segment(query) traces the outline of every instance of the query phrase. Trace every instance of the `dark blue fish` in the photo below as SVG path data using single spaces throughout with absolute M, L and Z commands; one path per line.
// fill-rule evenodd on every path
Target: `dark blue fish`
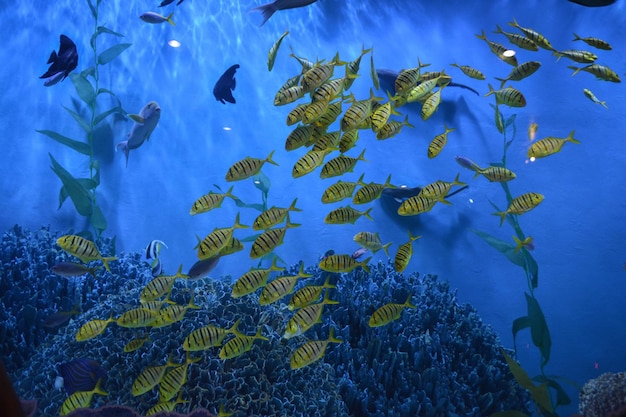
M 384 90 L 389 91 L 390 94 L 395 95 L 395 81 L 400 72 L 387 69 L 379 69 L 375 72 L 377 72 L 380 83 L 381 89 Z M 449 86 L 453 86 L 467 89 L 473 92 L 477 95 L 480 95 L 478 91 L 466 85 L 452 82 L 447 85 Z
M 317 1 L 318 0 L 276 0 L 270 3 L 253 8 L 252 11 L 257 10 L 261 12 L 263 16 L 263 20 L 260 26 L 266 23 L 267 21 L 276 11 L 302 7 L 309 5 Z
M 219 261 L 220 256 L 215 257 L 197 261 L 189 270 L 187 274 L 189 276 L 188 280 L 194 280 L 202 278 L 208 275 L 217 265 Z
M 86 358 L 80 358 L 57 366 L 58 372 L 63 379 L 64 387 L 69 396 L 77 391 L 90 391 L 94 389 L 98 380 L 106 378 L 107 372 L 97 361 Z
M 598 7 L 607 6 L 612 4 L 616 1 L 614 0 L 568 0 L 571 2 L 579 4 L 584 6 L 591 7 Z
M 60 37 L 60 43 L 59 52 L 53 51 L 52 52 L 47 63 L 51 65 L 47 71 L 40 78 L 45 79 L 50 78 L 54 81 L 44 83 L 47 87 L 53 85 L 63 80 L 77 67 L 78 61 L 78 55 L 76 46 L 70 38 L 62 34 Z
M 225 71 L 223 75 L 219 79 L 214 86 L 213 93 L 217 101 L 219 101 L 224 104 L 227 104 L 224 102 L 236 103 L 235 99 L 232 94 L 232 90 L 234 90 L 236 86 L 235 74 L 236 70 L 240 67 L 237 63 Z
M 162 7 L 170 4 L 174 2 L 176 0 L 163 0 L 159 6 L 160 7 Z M 181 4 L 184 0 L 179 0 L 177 4 L 176 4 L 177 6 Z
M 53 328 L 59 326 L 68 322 L 72 316 L 82 313 L 81 312 L 77 304 L 71 311 L 59 311 L 49 316 L 43 321 L 42 325 L 47 328 Z

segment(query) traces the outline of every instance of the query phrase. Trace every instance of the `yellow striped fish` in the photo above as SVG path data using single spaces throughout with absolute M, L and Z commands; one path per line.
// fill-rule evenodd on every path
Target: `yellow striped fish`
M 286 121 L 287 126 L 290 126 L 295 124 L 301 121 L 308 104 L 299 104 L 293 109 L 288 113 Z
M 85 341 L 96 337 L 104 332 L 107 328 L 108 324 L 116 321 L 111 314 L 110 318 L 107 320 L 94 319 L 86 323 L 80 328 L 75 337 L 75 341 Z
M 149 391 L 157 385 L 158 385 L 168 368 L 179 366 L 181 365 L 179 364 L 171 362 L 171 354 L 165 365 L 151 367 L 145 368 L 134 381 L 131 390 L 132 395 L 135 396 L 141 395 Z
M 159 328 L 167 326 L 182 320 L 187 310 L 192 309 L 201 309 L 201 306 L 194 304 L 194 296 L 192 296 L 190 302 L 186 305 L 180 305 L 178 304 L 170 305 L 158 311 L 155 319 L 150 326 L 153 328 Z
M 251 350 L 255 340 L 269 340 L 268 338 L 262 335 L 262 327 L 260 327 L 254 336 L 249 336 L 236 332 L 236 337 L 226 342 L 220 351 L 219 356 L 221 360 L 231 359 Z
M 248 226 L 240 223 L 240 214 L 238 213 L 233 226 L 229 228 L 224 228 L 216 229 L 204 238 L 198 245 L 198 258 L 201 260 L 212 258 L 220 254 L 221 250 L 228 246 L 232 239 L 234 230 L 238 228 L 247 228 Z
M 95 388 L 91 391 L 79 391 L 75 392 L 66 399 L 63 403 L 59 412 L 60 416 L 64 416 L 79 408 L 88 408 L 91 402 L 93 395 L 96 394 L 106 396 L 109 394 L 101 389 L 101 385 L 102 379 L 98 379 Z
M 374 86 L 377 90 L 380 89 L 380 81 L 378 75 L 375 68 L 373 56 L 373 47 L 372 49 L 372 53 L 370 56 L 370 76 Z
M 308 105 L 302 118 L 302 122 L 305 124 L 311 124 L 317 121 L 322 115 L 326 113 L 329 107 L 330 103 L 328 100 L 321 100 L 312 102 Z
M 359 131 L 356 129 L 355 129 L 344 132 L 342 135 L 339 144 L 339 149 L 341 153 L 344 153 L 356 146 L 356 144 L 359 138 Z
M 265 286 L 271 272 L 274 271 L 282 271 L 286 268 L 281 267 L 277 267 L 276 263 L 278 258 L 274 258 L 269 269 L 252 269 L 244 274 L 233 284 L 233 288 L 231 294 L 232 298 L 239 298 L 245 295 L 253 293 L 258 289 Z
M 494 94 L 496 98 L 496 104 L 504 104 L 510 107 L 522 107 L 526 106 L 526 101 L 524 97 L 521 92 L 511 87 L 499 90 L 494 90 L 492 86 L 489 83 L 489 92 L 484 96 L 488 96 Z
M 108 262 L 114 261 L 118 259 L 117 257 L 104 257 L 102 256 L 93 242 L 81 237 L 77 235 L 65 235 L 58 238 L 56 242 L 63 250 L 79 259 L 85 263 L 96 260 L 101 260 L 103 263 L 106 270 L 110 273 L 110 270 Z
M 154 414 L 166 412 L 171 412 L 175 410 L 176 405 L 181 404 L 188 403 L 191 401 L 182 400 L 182 392 L 180 392 L 176 400 L 173 401 L 159 402 L 154 406 L 150 408 L 146 414 L 146 416 L 154 415 Z
M 422 64 L 418 57 L 418 67 L 403 70 L 399 73 L 394 82 L 394 86 L 396 94 L 401 95 L 416 86 L 420 80 L 420 73 L 421 69 L 430 65 L 431 64 Z
M 498 166 L 490 166 L 486 168 L 482 168 L 478 167 L 475 177 L 482 175 L 490 181 L 493 182 L 506 182 L 512 180 L 516 178 L 516 174 L 510 170 L 506 168 Z
M 252 227 L 255 230 L 262 230 L 270 228 L 274 226 L 283 222 L 290 211 L 301 212 L 302 210 L 296 207 L 297 199 L 296 197 L 288 208 L 282 208 L 274 206 L 260 214 L 254 221 Z
M 518 34 L 506 32 L 502 30 L 502 29 L 498 24 L 497 29 L 494 33 L 501 34 L 505 35 L 511 43 L 523 49 L 531 51 L 538 51 L 538 47 L 536 43 L 532 40 L 524 36 Z
M 329 300 L 329 293 L 326 292 L 323 299 L 320 303 L 308 305 L 298 310 L 288 322 L 286 328 L 283 338 L 288 339 L 292 337 L 300 335 L 304 333 L 316 324 L 321 322 L 321 314 L 322 316 L 324 306 L 328 304 L 339 304 L 339 301 Z
M 285 150 L 291 151 L 310 144 L 312 135 L 314 130 L 314 126 L 304 125 L 299 125 L 289 134 L 286 140 L 285 145 Z
M 500 88 L 504 87 L 504 84 L 508 81 L 519 81 L 535 73 L 540 67 L 541 63 L 537 61 L 528 61 L 517 66 L 513 68 L 510 74 L 504 79 L 496 77 L 495 78 L 501 82 Z
M 291 223 L 288 214 L 286 224 L 284 227 L 271 229 L 267 229 L 254 240 L 250 252 L 250 256 L 253 260 L 267 255 L 284 242 L 284 237 L 287 229 L 292 228 L 299 227 L 301 224 Z
M 406 101 L 410 103 L 420 101 L 418 102 L 423 102 L 432 92 L 437 85 L 443 85 L 442 80 L 450 78 L 445 74 L 443 70 L 438 77 L 432 78 L 422 82 L 418 85 L 409 90 L 406 96 Z M 438 74 L 436 73 L 427 73 L 430 74 Z
M 510 56 L 504 53 L 510 49 L 498 43 L 488 40 L 483 29 L 481 35 L 474 35 L 477 37 L 485 41 L 488 45 L 492 53 L 500 59 L 505 62 L 513 66 L 517 66 L 518 62 L 515 55 Z
M 305 58 L 297 56 L 294 51 L 292 47 L 290 46 L 291 53 L 290 56 L 291 57 L 297 60 L 300 65 L 302 66 L 301 71 L 304 72 L 314 67 L 315 65 L 313 62 Z
M 358 58 L 348 63 L 346 67 L 346 79 L 345 88 L 348 89 L 352 86 L 352 84 L 358 75 L 359 70 L 362 57 L 373 50 L 371 48 L 365 49 L 363 44 L 362 50 Z
M 347 223 L 354 224 L 362 215 L 372 221 L 373 219 L 369 213 L 373 208 L 371 207 L 363 212 L 356 210 L 350 206 L 346 206 L 335 209 L 328 213 L 324 220 L 325 224 L 345 224 Z
M 296 162 L 292 170 L 292 178 L 299 178 L 307 174 L 312 172 L 323 163 L 326 155 L 330 153 L 334 149 L 326 149 L 324 150 L 312 150 L 308 152 L 300 158 Z
M 420 191 L 419 195 L 426 198 L 437 200 L 442 202 L 453 186 L 463 186 L 467 184 L 459 181 L 460 172 L 452 182 L 448 182 L 439 180 L 429 184 L 425 185 Z
M 526 28 L 522 27 L 517 23 L 515 19 L 513 19 L 513 22 L 509 22 L 509 25 L 514 27 L 523 32 L 526 37 L 530 39 L 541 48 L 553 51 L 555 50 L 550 43 L 544 36 L 530 28 Z
M 417 195 L 409 198 L 403 201 L 397 211 L 399 215 L 404 216 L 411 216 L 420 214 L 431 210 L 437 202 L 439 200 L 434 200 Z
M 430 95 L 426 99 L 422 106 L 421 113 L 422 120 L 428 120 L 434 113 L 438 108 L 440 104 L 441 100 L 441 93 L 444 87 L 442 86 L 436 91 Z
M 359 266 L 363 268 L 366 272 L 370 272 L 369 268 L 367 265 L 371 258 L 372 257 L 368 258 L 361 262 L 359 262 L 350 255 L 346 254 L 333 254 L 322 259 L 319 263 L 319 268 L 325 271 L 330 272 L 334 272 L 338 273 L 345 272 L 350 272 Z
M 391 114 L 399 116 L 402 115 L 394 109 L 393 104 L 395 100 L 387 91 L 389 101 L 388 101 L 380 106 L 374 111 L 372 112 L 371 119 L 371 127 L 374 133 L 378 132 L 388 121 Z
M 149 335 L 147 335 L 143 338 L 135 338 L 129 341 L 124 347 L 123 351 L 126 353 L 130 353 L 135 351 L 141 348 L 146 342 L 150 341 L 150 339 Z
M 526 248 L 532 251 L 534 247 L 533 238 L 532 236 L 529 236 L 521 240 L 516 236 L 511 236 L 516 244 L 516 245 L 514 249 L 514 253 L 515 253 L 519 252 L 522 248 Z
M 566 142 L 571 142 L 575 144 L 580 144 L 580 141 L 574 138 L 574 130 L 565 138 L 546 137 L 535 142 L 528 148 L 527 155 L 532 161 L 538 158 L 542 158 L 556 153 L 560 151 Z
M 262 159 L 247 157 L 237 162 L 229 168 L 225 178 L 229 182 L 241 180 L 248 178 L 258 173 L 266 162 L 279 166 L 276 162 L 271 159 L 274 153 L 272 150 L 266 159 Z
M 580 50 L 566 50 L 562 51 L 557 51 L 553 52 L 553 56 L 557 56 L 557 63 L 561 57 L 565 57 L 579 63 L 592 63 L 597 60 L 598 56 L 588 51 Z
M 433 159 L 434 157 L 438 156 L 443 149 L 447 143 L 447 137 L 449 133 L 455 130 L 455 128 L 449 128 L 444 124 L 445 131 L 441 134 L 437 135 L 431 142 L 428 147 L 427 151 L 427 155 L 429 159 Z
M 243 243 L 238 239 L 233 236 L 229 244 L 228 244 L 219 252 L 219 256 L 224 256 L 238 252 L 244 249 Z
M 276 41 L 272 46 L 269 51 L 268 56 L 268 61 L 267 63 L 268 67 L 268 71 L 271 71 L 274 65 L 277 53 L 280 46 L 283 40 L 289 33 L 289 31 L 285 31 Z
M 378 327 L 386 325 L 390 323 L 395 320 L 399 319 L 402 312 L 405 308 L 418 308 L 410 303 L 412 295 L 410 293 L 408 297 L 405 304 L 389 303 L 379 308 L 374 312 L 370 318 L 369 323 L 369 327 Z
M 606 105 L 606 101 L 600 101 L 594 94 L 591 90 L 587 89 L 583 89 L 583 92 L 586 97 L 596 104 L 599 104 L 608 109 L 608 106 Z
M 300 289 L 293 294 L 288 305 L 288 310 L 295 310 L 309 305 L 317 301 L 319 298 L 323 289 L 334 289 L 338 288 L 334 285 L 330 284 L 330 275 L 329 273 L 323 285 L 312 285 L 306 286 Z
M 544 200 L 544 196 L 542 194 L 531 192 L 520 195 L 520 196 L 513 198 L 506 211 L 502 212 L 496 212 L 492 214 L 501 217 L 500 227 L 502 225 L 505 219 L 508 214 L 520 215 L 525 213 L 531 210 L 536 207 Z
M 341 96 L 342 92 L 344 88 L 345 78 L 336 78 L 325 82 L 319 87 L 314 91 L 311 98 L 313 102 L 326 100 L 331 101 L 336 98 Z
M 339 100 L 330 104 L 327 109 L 314 123 L 315 126 L 319 128 L 326 128 L 332 124 L 338 117 L 342 112 L 343 101 Z
M 193 215 L 207 212 L 215 208 L 220 208 L 223 201 L 226 197 L 234 199 L 236 198 L 232 193 L 234 186 L 231 186 L 226 193 L 216 193 L 212 191 L 204 195 L 194 202 L 190 211 L 190 215 Z
M 374 254 L 381 249 L 383 249 L 386 255 L 389 256 L 388 252 L 388 248 L 393 242 L 389 242 L 383 245 L 378 232 L 375 233 L 371 232 L 358 232 L 353 238 L 353 240 L 363 247 L 369 250 Z
M 338 52 L 333 59 L 326 64 L 317 64 L 302 74 L 301 85 L 307 93 L 308 92 L 312 91 L 320 86 L 333 76 L 335 66 L 344 65 L 347 63 L 341 61 Z
M 350 157 L 343 155 L 337 157 L 332 159 L 325 163 L 320 174 L 320 178 L 324 179 L 341 175 L 348 172 L 352 172 L 355 166 L 358 161 L 367 161 L 364 157 L 365 149 L 364 149 L 357 158 Z
M 306 93 L 303 87 L 299 85 L 296 85 L 291 87 L 284 89 L 279 90 L 275 96 L 274 101 L 274 105 L 277 106 L 285 105 L 293 102 L 301 98 Z M 299 75 L 298 78 L 299 81 Z
M 291 294 L 298 280 L 312 277 L 313 275 L 304 272 L 304 263 L 301 263 L 297 275 L 293 276 L 282 276 L 275 279 L 268 283 L 263 289 L 260 295 L 260 305 L 267 305 L 279 300 L 287 295 Z
M 319 139 L 317 139 L 312 149 L 313 151 L 336 150 L 339 144 L 341 136 L 341 131 L 333 131 L 331 132 L 327 132 L 322 135 Z
M 341 130 L 346 131 L 359 128 L 361 124 L 369 118 L 374 110 L 374 103 L 383 99 L 374 95 L 373 89 L 370 89 L 370 97 L 365 100 L 356 100 L 353 94 L 350 95 L 348 101 L 352 102 L 352 104 L 346 111 L 341 121 Z
M 409 128 L 414 128 L 414 126 L 408 122 L 408 115 L 406 115 L 404 121 L 400 122 L 393 120 L 390 121 L 381 127 L 381 128 L 376 134 L 377 140 L 385 140 L 390 138 L 394 136 L 399 133 L 404 126 L 411 127 Z
M 131 328 L 146 327 L 151 325 L 156 319 L 159 313 L 156 311 L 143 308 L 136 308 L 125 312 L 118 318 L 116 322 L 118 326 L 127 328 Z
M 609 43 L 600 39 L 592 37 L 587 37 L 583 38 L 574 33 L 575 38 L 572 40 L 575 41 L 581 40 L 589 45 L 599 49 L 606 50 L 611 50 L 612 48 Z
M 188 351 L 199 351 L 208 349 L 211 347 L 216 347 L 221 345 L 225 337 L 229 334 L 235 334 L 242 319 L 238 319 L 230 329 L 225 329 L 211 325 L 205 326 L 195 330 L 190 334 L 187 337 L 183 343 L 183 350 Z
M 413 242 L 422 236 L 413 236 L 409 229 L 409 241 L 400 246 L 394 258 L 394 268 L 396 272 L 401 273 L 405 270 L 409 263 L 411 259 L 413 252 L 412 246 Z
M 146 301 L 145 303 L 141 303 L 141 307 L 150 310 L 156 311 L 160 310 L 163 306 L 164 304 L 168 303 L 172 303 L 172 302 L 169 298 L 169 293 L 168 296 L 165 300 L 160 300 Z
M 342 340 L 335 337 L 335 331 L 334 327 L 331 327 L 329 337 L 327 340 L 317 341 L 309 341 L 295 351 L 290 358 L 290 365 L 292 370 L 303 368 L 315 362 L 323 357 L 329 343 L 342 343 Z
M 190 364 L 200 361 L 202 358 L 191 358 L 187 357 L 185 363 L 177 366 L 170 370 L 164 375 L 159 384 L 159 401 L 169 401 L 175 397 L 187 380 L 187 371 Z
M 618 75 L 612 70 L 608 67 L 597 64 L 593 64 L 583 67 L 567 66 L 569 68 L 574 70 L 573 76 L 580 72 L 580 71 L 584 71 L 593 74 L 596 78 L 601 80 L 613 82 L 620 83 L 621 81 Z
M 347 198 L 351 198 L 354 192 L 355 188 L 359 185 L 364 185 L 363 181 L 364 174 L 362 174 L 356 182 L 345 182 L 340 180 L 336 183 L 328 187 L 324 192 L 322 196 L 322 202 L 326 204 L 331 203 L 337 202 Z
M 181 279 L 190 277 L 182 272 L 182 263 L 178 269 L 176 275 L 160 275 L 151 280 L 144 288 L 141 292 L 139 302 L 143 304 L 150 301 L 154 301 L 171 292 L 171 289 L 176 279 L 181 278 Z
M 396 188 L 395 186 L 391 185 L 390 181 L 391 177 L 390 173 L 384 184 L 380 184 L 372 182 L 368 184 L 364 184 L 355 194 L 353 198 L 353 204 L 365 204 L 373 201 L 379 198 L 385 188 Z

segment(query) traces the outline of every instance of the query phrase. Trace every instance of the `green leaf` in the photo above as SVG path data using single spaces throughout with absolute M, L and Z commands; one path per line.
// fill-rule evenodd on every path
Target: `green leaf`
M 544 375 L 539 375 L 534 377 L 533 376 L 533 380 L 540 383 L 545 383 L 549 387 L 555 390 L 557 394 L 556 402 L 556 406 L 567 405 L 571 404 L 571 398 L 567 394 L 561 385 L 556 381 Z
M 93 213 L 90 219 L 92 225 L 96 230 L 98 235 L 102 233 L 107 227 L 107 223 L 105 218 L 99 206 L 95 204 Z
M 77 122 L 88 134 L 91 132 L 91 127 L 88 122 L 87 122 L 77 113 L 65 106 L 63 106 L 65 109 Z
M 521 251 L 515 252 L 515 246 L 507 242 L 494 237 L 492 235 L 476 230 L 472 229 L 470 230 L 476 234 L 484 240 L 491 246 L 497 250 L 513 263 L 516 265 L 523 267 L 525 266 L 524 255 Z
M 97 60 L 98 64 L 103 65 L 108 63 L 114 59 L 125 50 L 133 44 L 129 43 L 123 43 L 115 45 L 104 51 L 98 56 Z
M 93 181 L 95 182 L 96 186 L 100 184 L 100 166 L 99 161 L 94 159 L 91 164 L 91 170 L 92 168 L 95 172 L 95 174 L 93 176 Z
M 110 109 L 97 115 L 94 120 L 94 126 L 97 125 L 103 120 L 110 115 L 117 112 L 120 112 L 121 110 L 119 106 Z
M 514 123 L 514 122 L 516 118 L 516 114 L 513 114 L 506 120 L 505 124 L 505 128 L 507 128 Z
M 93 102 L 95 98 L 95 91 L 93 86 L 86 78 L 80 74 L 71 73 L 69 76 L 79 96 L 88 106 L 92 106 Z
M 541 366 L 542 368 L 549 362 L 551 347 L 551 339 L 545 317 L 537 300 L 532 296 L 525 292 L 528 310 L 528 316 L 530 323 L 532 340 L 534 345 L 538 347 L 541 353 Z
M 242 242 L 251 242 L 255 240 L 257 240 L 255 239 L 263 233 L 258 233 L 250 236 L 248 236 L 242 239 L 239 240 Z
M 495 112 L 495 123 L 498 130 L 501 135 L 504 131 L 504 121 L 503 117 L 499 111 L 499 109 L 497 105 L 490 104 L 491 107 L 494 108 Z
M 91 10 L 92 14 L 95 20 L 98 16 L 97 10 L 92 3 L 91 0 L 87 0 L 87 2 Z
M 82 71 L 81 71 L 80 75 L 86 78 L 89 76 L 95 77 L 95 68 L 92 66 L 86 69 Z
M 124 37 L 125 36 L 121 34 L 114 31 L 103 26 L 98 26 L 96 30 L 91 37 L 90 42 L 91 45 L 94 50 L 96 46 L 96 40 L 98 36 L 104 33 L 105 33 L 120 37 Z
M 252 177 L 253 182 L 256 188 L 260 190 L 264 193 L 267 194 L 269 191 L 271 185 L 271 181 L 270 180 L 264 173 L 260 171 L 259 173 Z
M 518 332 L 522 330 L 530 327 L 530 321 L 528 317 L 529 316 L 523 316 L 518 318 L 513 321 L 512 330 L 513 335 L 514 345 L 516 344 L 516 336 Z
M 94 189 L 96 188 L 98 184 L 93 180 L 88 178 L 77 178 L 79 179 L 75 179 L 80 183 L 87 189 Z M 62 186 L 59 193 L 59 205 L 58 209 L 60 209 L 65 200 L 69 197 L 69 194 L 66 189 L 65 186 Z
M 87 155 L 91 155 L 91 149 L 88 144 L 78 141 L 72 139 L 62 135 L 56 132 L 48 130 L 36 130 L 37 132 L 45 135 L 59 142 L 60 143 L 73 149 L 80 153 Z
M 249 204 L 245 203 L 239 199 L 235 197 L 231 197 L 235 202 L 235 203 L 238 207 L 253 208 L 263 213 L 264 209 L 264 208 L 262 204 L 257 203 L 253 203 Z
M 524 248 L 523 247 L 522 251 L 524 255 L 526 264 L 525 269 L 531 277 L 531 284 L 533 289 L 537 288 L 538 284 L 538 265 L 536 261 L 532 256 L 529 251 Z
M 84 216 L 89 216 L 92 214 L 93 210 L 91 197 L 87 189 L 55 160 L 49 152 L 49 154 L 52 164 L 52 169 L 62 182 L 78 213 Z
M 112 95 L 112 96 L 117 97 L 111 90 L 104 88 L 99 88 L 97 92 L 98 95 L 105 93 Z

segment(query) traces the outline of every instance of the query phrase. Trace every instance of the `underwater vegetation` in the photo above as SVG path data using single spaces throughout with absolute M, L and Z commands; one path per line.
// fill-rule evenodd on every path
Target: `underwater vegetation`
M 91 408 L 110 403 L 124 404 L 143 414 L 157 402 L 157 389 L 135 398 L 131 393 L 132 382 L 146 367 L 165 364 L 169 354 L 175 363 L 186 361 L 182 343 L 192 331 L 210 323 L 227 329 L 240 319 L 239 332 L 250 334 L 259 329 L 269 341 L 256 341 L 248 352 L 229 360 L 219 359 L 217 347 L 190 354 L 199 361 L 188 366 L 187 382 L 182 389 L 182 399 L 191 403 L 178 405 L 176 410 L 192 410 L 199 407 L 211 410 L 244 411 L 250 415 L 338 416 L 361 415 L 481 416 L 506 409 L 527 410 L 528 395 L 515 383 L 500 352 L 501 345 L 497 336 L 488 325 L 484 324 L 472 306 L 459 304 L 453 291 L 435 276 L 403 275 L 396 273 L 390 263 L 370 265 L 371 273 L 358 269 L 349 274 L 331 274 L 331 280 L 337 287 L 331 297 L 340 303 L 327 306 L 322 317 L 322 325 L 316 325 L 303 336 L 285 340 L 280 337 L 291 314 L 283 302 L 260 306 L 258 293 L 233 300 L 230 282 L 220 280 L 176 281 L 170 298 L 178 304 L 187 304 L 192 297 L 199 310 L 189 310 L 184 319 L 164 328 L 136 330 L 112 324 L 98 337 L 79 343 L 74 339 L 80 327 L 90 320 L 116 317 L 137 306 L 142 289 L 152 278 L 149 265 L 141 261 L 140 253 L 120 254 L 118 261 L 110 263 L 111 274 L 101 271 L 96 280 L 89 273 L 80 278 L 65 278 L 53 274 L 49 269 L 55 262 L 68 260 L 67 254 L 53 249 L 57 236 L 44 229 L 31 233 L 17 226 L 2 237 L 1 265 L 3 298 L 1 351 L 19 395 L 37 397 L 43 415 L 55 415 L 67 395 L 53 388 L 57 365 L 79 357 L 88 357 L 99 362 L 108 373 L 102 384 L 108 396 L 95 396 Z M 290 370 L 289 357 L 306 339 L 326 340 L 331 326 L 343 342 L 329 346 L 323 359 L 301 369 Z M 370 328 L 367 321 L 382 300 L 404 302 L 410 292 L 415 309 L 405 310 L 399 318 L 385 327 Z M 60 309 L 70 309 L 77 301 L 83 312 L 56 330 L 46 330 L 41 323 L 42 319 Z M 124 345 L 140 333 L 148 333 L 150 341 L 134 352 L 124 353 Z M 328 275 L 316 268 L 306 268 L 314 276 L 306 280 L 321 285 Z M 111 249 L 112 242 L 102 238 L 97 244 L 105 253 Z M 283 273 L 295 275 L 300 267 L 295 264 Z

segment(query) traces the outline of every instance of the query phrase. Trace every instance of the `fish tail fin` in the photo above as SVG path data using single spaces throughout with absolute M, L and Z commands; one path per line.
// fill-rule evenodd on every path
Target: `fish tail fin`
M 124 153 L 126 160 L 126 168 L 128 164 L 129 150 L 128 146 L 128 142 L 127 140 L 121 142 L 116 145 L 116 151 L 119 150 L 120 150 Z
M 500 34 L 504 34 L 504 32 L 501 27 L 497 24 L 496 23 L 497 30 L 492 33 Z
M 101 265 L 97 265 L 97 266 L 90 268 L 87 269 L 88 273 L 93 276 L 94 280 L 95 279 L 97 278 L 95 272 L 102 267 Z
M 370 213 L 373 208 L 374 207 L 371 207 L 366 210 L 366 211 L 362 213 L 362 215 L 372 221 L 374 221 L 374 220 L 369 213 Z
M 241 318 L 239 318 L 233 325 L 228 331 L 230 333 L 237 334 L 238 332 L 238 327 L 241 321 Z
M 48 58 L 47 64 L 50 64 L 57 60 L 57 56 L 56 51 L 53 50 L 50 55 L 49 60 Z
M 275 151 L 273 149 L 268 156 L 265 161 L 274 165 L 279 166 L 279 164 L 272 160 L 272 157 Z
M 248 228 L 249 226 L 240 223 L 240 213 L 238 213 L 235 220 L 235 223 L 233 227 L 234 229 L 239 228 Z
M 575 38 L 572 40 L 575 41 L 582 40 L 582 38 L 578 35 L 575 33 L 573 33 Z
M 558 51 L 554 51 L 552 55 L 557 57 L 557 58 L 556 62 L 558 62 L 562 56 L 564 56 L 563 54 Z
M 370 257 L 359 263 L 359 266 L 361 266 L 365 272 L 370 273 L 370 269 L 369 269 L 368 265 L 367 265 L 372 258 L 373 257 Z
M 289 205 L 288 211 L 294 211 L 298 212 L 302 211 L 302 210 L 296 207 L 297 198 L 295 198 L 290 206 Z
M 329 335 L 328 341 L 334 343 L 341 343 L 344 341 L 341 339 L 339 339 L 335 337 L 335 328 L 333 327 L 331 327 Z
M 202 307 L 194 303 L 194 296 L 192 296 L 187 306 L 187 308 L 192 309 L 201 309 Z
M 412 304 L 411 303 L 412 294 L 409 294 L 407 298 L 407 299 L 403 305 L 403 307 L 408 308 L 416 308 L 418 307 Z
M 174 12 L 170 13 L 166 18 L 167 22 L 173 26 L 177 26 L 176 25 L 173 21 L 172 18 L 174 14 Z
M 506 217 L 507 213 L 508 212 L 496 212 L 492 214 L 498 216 L 501 218 L 500 221 L 500 226 L 502 226 Z
M 485 97 L 491 95 L 495 93 L 495 90 L 494 90 L 492 85 L 488 83 L 489 91 L 486 95 L 485 93 Z
M 108 262 L 118 260 L 118 258 L 116 257 L 102 257 L 102 261 L 106 270 L 110 273 L 111 271 L 109 267 Z
M 382 246 L 382 248 L 387 257 L 389 257 L 389 254 L 388 250 L 389 248 L 392 243 L 393 242 L 388 242 L 388 243 Z
M 606 105 L 606 101 L 599 101 L 599 105 L 600 104 L 607 109 L 608 109 L 608 106 Z
M 582 143 L 578 140 L 574 138 L 574 136 L 575 130 L 571 130 L 573 131 L 566 137 L 566 141 L 567 140 L 575 144 L 579 144 Z
M 254 337 L 255 339 L 266 340 L 266 341 L 270 339 L 262 335 L 263 326 L 260 326 L 257 332 Z
M 567 67 L 574 70 L 574 71 L 572 75 L 573 76 L 574 76 L 583 68 L 581 67 L 569 66 Z
M 487 40 L 486 35 L 484 29 L 483 29 L 481 34 L 479 35 L 474 35 L 477 37 L 482 40 Z
M 108 395 L 108 392 L 104 391 L 101 387 L 102 378 L 98 379 L 98 380 L 94 389 L 93 392 L 101 395 L 106 396 Z
M 516 244 L 516 248 L 515 246 L 514 251 L 516 253 L 521 249 L 524 244 L 523 243 L 516 235 L 512 236 L 513 239 Z
M 410 128 L 414 128 L 414 125 L 410 124 L 408 120 L 408 115 L 406 115 L 404 120 L 402 124 Z
M 271 17 L 277 10 L 276 5 L 275 7 L 274 3 L 268 3 L 270 4 L 261 5 L 250 10 L 253 11 L 258 11 L 262 12 L 263 20 L 259 26 L 263 26 Z
M 453 185 L 463 186 L 468 184 L 462 182 L 459 180 L 460 174 L 461 173 L 457 173 L 457 174 L 454 180 L 453 181 Z
M 330 292 L 326 291 L 323 298 L 322 303 L 323 304 L 339 304 L 340 302 L 335 300 L 331 300 L 330 297 Z M 372 258 L 368 258 L 368 260 L 370 259 Z M 368 271 L 369 273 L 369 270 Z
M 500 88 L 502 89 L 504 86 L 507 80 L 507 79 L 500 78 L 496 77 L 493 77 L 497 80 L 501 82 Z
M 357 158 L 357 160 L 362 160 L 360 161 L 369 162 L 364 158 L 365 150 L 366 149 L 363 149 L 363 150 Z

